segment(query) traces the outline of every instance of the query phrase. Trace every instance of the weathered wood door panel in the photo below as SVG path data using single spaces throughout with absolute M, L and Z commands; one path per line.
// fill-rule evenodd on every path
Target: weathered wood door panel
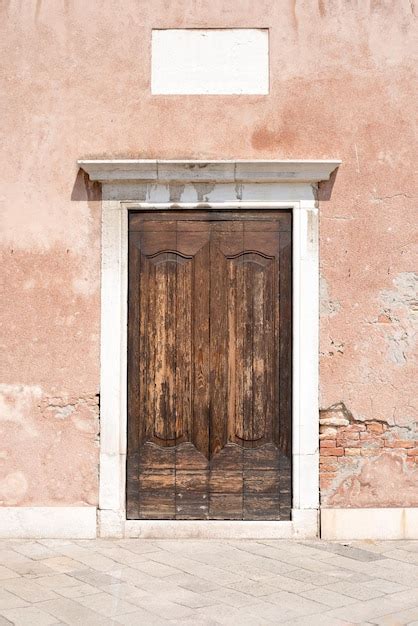
M 129 234 L 128 409 L 127 512 L 129 519 L 289 519 L 291 498 L 291 213 L 286 211 L 231 212 L 154 212 L 130 214 Z

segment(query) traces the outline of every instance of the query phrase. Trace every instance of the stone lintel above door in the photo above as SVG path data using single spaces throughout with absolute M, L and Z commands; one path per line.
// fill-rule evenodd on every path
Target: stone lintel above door
M 329 179 L 333 171 L 340 165 L 342 161 L 336 159 L 326 160 L 163 160 L 141 159 L 81 159 L 77 163 L 89 176 L 91 180 L 106 183 L 182 183 L 301 183 L 316 184 Z

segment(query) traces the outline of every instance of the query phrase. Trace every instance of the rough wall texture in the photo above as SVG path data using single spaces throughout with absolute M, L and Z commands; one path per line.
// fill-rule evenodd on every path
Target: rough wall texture
M 414 57 L 417 9 L 413 0 L 234 0 L 109 0 L 4 0 L 0 5 L 2 32 L 1 103 L 2 150 L 1 231 L 3 292 L 1 381 L 4 395 L 0 416 L 0 503 L 6 505 L 91 504 L 97 501 L 99 357 L 100 193 L 76 170 L 77 157 L 243 158 L 342 158 L 329 200 L 329 184 L 320 190 L 321 240 L 321 324 L 322 498 L 325 506 L 355 506 L 418 505 L 416 450 L 416 392 L 414 359 L 417 306 L 416 244 L 415 113 L 413 92 L 417 63 Z M 150 36 L 152 27 L 244 27 L 270 27 L 271 90 L 269 96 L 150 96 Z

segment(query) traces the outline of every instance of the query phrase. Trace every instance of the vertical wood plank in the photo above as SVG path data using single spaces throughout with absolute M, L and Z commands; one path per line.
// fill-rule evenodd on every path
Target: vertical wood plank
M 228 305 L 227 298 L 227 260 L 219 248 L 217 234 L 215 228 L 211 232 L 210 251 L 210 457 L 214 456 L 225 446 L 227 439 L 228 374 L 227 339 L 227 309 Z
M 280 342 L 278 351 L 280 372 L 279 377 L 280 392 L 279 399 L 280 430 L 279 437 L 279 449 L 290 459 L 291 455 L 292 397 L 292 293 L 291 277 L 292 257 L 291 235 L 290 232 L 280 232 L 280 308 L 279 331 L 278 333 Z
M 139 370 L 141 349 L 140 348 L 140 304 L 139 299 L 140 253 L 138 247 L 140 237 L 138 233 L 129 233 L 128 252 L 128 341 L 129 348 L 128 353 L 128 421 L 127 444 L 127 476 L 126 499 L 127 519 L 135 519 L 139 518 L 139 476 L 140 420 L 140 408 L 141 404 L 140 393 L 140 374 Z
M 175 408 L 176 422 L 175 435 L 176 445 L 191 438 L 192 426 L 192 401 L 191 397 L 192 391 L 192 300 L 193 296 L 192 275 L 193 268 L 191 259 L 183 263 L 179 263 L 177 267 L 176 317 L 176 325 L 175 348 L 176 353 L 175 382 Z
M 210 317 L 209 286 L 210 249 L 209 235 L 207 243 L 201 247 L 194 257 L 193 300 L 193 392 L 192 411 L 193 409 L 192 441 L 198 451 L 208 459 L 210 455 L 209 446 L 210 395 L 209 391 L 210 379 L 209 381 L 210 335 L 209 321 Z
M 272 307 L 271 294 L 266 291 L 266 274 L 268 270 L 264 267 L 254 266 L 252 273 L 253 300 L 252 305 L 253 348 L 252 353 L 252 422 L 251 427 L 253 443 L 264 438 L 266 433 L 266 421 L 268 417 L 266 413 L 267 407 L 267 397 L 269 392 L 268 385 L 271 378 L 271 374 L 267 368 L 267 362 L 268 340 L 272 339 L 266 335 L 266 317 L 268 318 Z

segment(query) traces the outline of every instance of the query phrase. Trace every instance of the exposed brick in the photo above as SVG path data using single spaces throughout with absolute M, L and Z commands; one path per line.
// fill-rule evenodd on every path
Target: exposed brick
M 342 438 L 346 438 L 351 440 L 360 439 L 360 432 L 356 431 L 352 432 L 354 431 L 343 432 L 341 431 L 337 436 Z
M 369 431 L 377 433 L 382 433 L 383 431 L 383 424 L 378 422 L 371 422 L 373 423 L 369 423 L 366 425 L 367 431 Z
M 330 448 L 325 448 L 321 450 L 321 454 L 325 456 L 342 456 L 344 453 L 344 449 L 340 447 L 328 447 Z
M 417 456 L 418 454 L 418 448 L 412 448 L 407 450 L 407 455 L 410 456 Z
M 362 441 L 362 448 L 383 448 L 384 444 L 384 442 L 380 439 L 368 439 L 364 441 Z
M 357 432 L 364 431 L 366 430 L 366 426 L 363 424 L 351 424 L 343 429 L 346 432 Z
M 338 457 L 338 462 L 347 465 L 347 463 L 355 464 L 357 461 L 357 459 L 355 457 L 359 455 L 352 456 L 348 455 L 344 455 L 343 457 Z M 359 450 L 361 450 L 360 447 Z
M 363 444 L 360 440 L 356 440 L 341 438 L 342 439 L 337 438 L 336 442 L 336 446 L 339 447 L 359 447 Z
M 335 439 L 336 434 L 322 433 L 319 436 L 319 440 L 321 441 L 325 439 L 329 439 L 330 437 L 334 437 Z
M 322 473 L 320 477 L 320 488 L 323 490 L 328 488 L 333 481 L 335 479 L 336 475 L 335 473 Z
M 412 448 L 416 447 L 414 441 L 410 440 L 394 440 L 392 441 L 386 441 L 385 445 L 387 446 L 385 447 L 396 448 Z
M 370 432 L 361 432 L 360 435 L 360 439 L 364 441 L 365 440 L 375 440 L 378 438 Z
M 348 447 L 346 448 L 345 449 L 345 455 L 350 456 L 357 456 L 361 455 L 361 449 L 359 448 L 352 448 Z
M 320 438 L 331 438 L 335 437 L 338 431 L 337 427 L 323 426 L 321 424 L 320 429 Z
M 326 472 L 334 472 L 336 471 L 338 467 L 338 463 L 322 463 L 320 467 L 320 469 L 321 473 Z M 331 457 L 327 457 L 328 460 Z
M 334 439 L 324 439 L 320 441 L 320 446 L 321 448 L 332 447 L 336 447 L 336 440 Z
M 328 456 L 323 457 L 325 456 L 320 455 L 319 463 L 322 464 L 328 464 L 333 463 L 337 464 L 337 459 L 333 459 Z
M 325 417 L 320 419 L 320 424 L 324 426 L 346 426 L 350 425 L 348 420 L 344 418 L 334 417 Z
M 379 449 L 377 448 L 361 448 L 361 456 L 376 456 L 378 452 Z

